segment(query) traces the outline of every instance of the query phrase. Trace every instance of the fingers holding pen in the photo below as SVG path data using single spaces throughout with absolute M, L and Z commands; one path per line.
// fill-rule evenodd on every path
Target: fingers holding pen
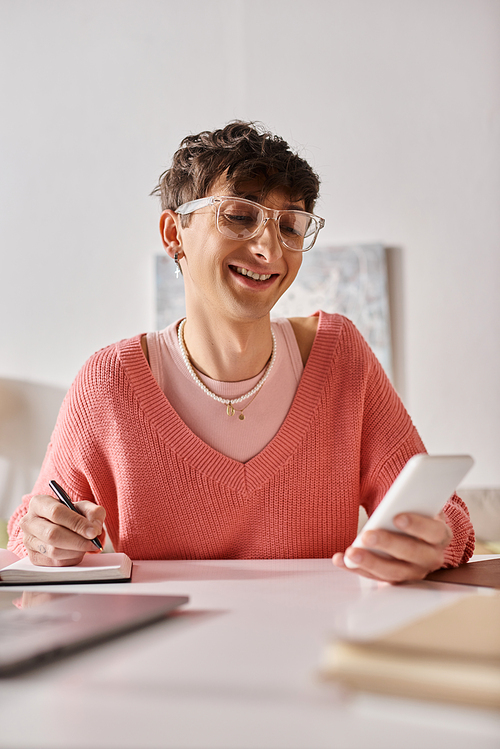
M 97 551 L 91 539 L 103 535 L 103 524 L 105 517 L 105 510 L 91 502 L 77 502 L 79 512 L 72 511 L 50 495 L 37 495 L 32 498 L 27 513 L 21 522 L 24 544 L 33 563 L 48 566 L 56 566 L 77 564 L 87 552 Z
M 29 557 L 30 561 L 35 564 L 45 566 L 62 566 L 75 565 L 82 561 L 86 551 L 77 552 L 71 549 L 64 549 L 53 546 L 46 540 L 42 537 L 24 532 L 23 541 Z
M 105 509 L 91 502 L 85 501 L 74 504 L 80 512 L 74 512 L 54 498 L 49 495 L 37 495 L 30 501 L 30 511 L 33 510 L 34 515 L 46 520 L 58 527 L 64 528 L 85 539 L 92 539 L 102 533 L 105 516 Z
M 95 549 L 90 539 L 85 537 L 80 533 L 64 525 L 64 523 L 42 516 L 32 516 L 26 515 L 22 522 L 22 527 L 24 532 L 33 536 L 49 546 L 61 549 L 66 549 L 84 552 L 91 551 Z M 93 530 L 92 532 L 92 539 L 97 535 Z M 63 516 L 62 521 L 67 520 Z

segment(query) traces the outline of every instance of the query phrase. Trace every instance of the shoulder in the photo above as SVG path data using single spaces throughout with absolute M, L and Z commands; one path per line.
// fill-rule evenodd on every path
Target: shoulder
M 134 396 L 135 384 L 134 375 L 137 370 L 140 374 L 139 384 L 146 379 L 142 374 L 142 370 L 148 372 L 149 368 L 143 354 L 139 336 L 103 347 L 90 356 L 77 374 L 63 401 L 51 440 L 54 447 L 65 453 L 80 444 L 98 443 L 107 429 L 114 429 L 119 414 L 130 410 L 130 402 Z
M 142 350 L 142 345 L 141 343 L 142 335 L 137 335 L 130 338 L 121 340 L 106 346 L 98 350 L 90 356 L 83 366 L 81 370 L 90 369 L 98 369 L 103 366 L 109 366 L 110 362 L 118 361 L 124 356 L 128 354 L 140 354 Z
M 356 351 L 362 354 L 366 354 L 371 351 L 363 337 L 351 320 L 339 314 L 320 312 L 308 317 L 300 317 L 288 318 L 294 332 L 304 366 L 308 360 L 313 346 L 317 342 L 322 351 L 331 353 L 332 349 L 345 348 L 353 355 Z
M 310 317 L 300 317 L 288 318 L 294 332 L 304 366 L 307 361 L 315 339 L 319 323 L 319 316 L 312 316 Z
M 100 349 L 90 356 L 81 368 L 76 377 L 71 390 L 80 397 L 90 398 L 95 394 L 113 391 L 118 383 L 122 379 L 127 368 L 136 366 L 140 367 L 141 363 L 146 364 L 146 362 L 141 344 L 141 334 L 131 338 L 121 340 Z

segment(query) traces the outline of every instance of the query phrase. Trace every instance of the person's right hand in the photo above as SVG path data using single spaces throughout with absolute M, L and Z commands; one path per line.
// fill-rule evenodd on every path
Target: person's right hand
M 35 495 L 31 499 L 27 513 L 20 521 L 24 544 L 31 562 L 43 566 L 65 566 L 78 564 L 87 552 L 99 552 L 90 539 L 103 535 L 104 540 L 103 528 L 106 512 L 104 508 L 90 501 L 77 502 L 75 505 L 83 515 L 79 514 L 68 508 L 52 496 L 46 495 Z

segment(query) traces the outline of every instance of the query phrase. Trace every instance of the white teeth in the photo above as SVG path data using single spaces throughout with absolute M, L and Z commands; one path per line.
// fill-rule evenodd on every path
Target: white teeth
M 272 274 L 260 274 L 254 273 L 243 268 L 235 267 L 235 269 L 239 274 L 250 277 L 255 280 L 268 280 Z

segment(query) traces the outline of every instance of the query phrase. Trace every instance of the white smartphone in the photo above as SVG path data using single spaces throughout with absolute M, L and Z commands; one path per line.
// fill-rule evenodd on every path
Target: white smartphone
M 460 482 L 475 462 L 470 455 L 438 455 L 418 454 L 411 458 L 397 477 L 378 506 L 353 542 L 352 546 L 367 548 L 360 537 L 365 531 L 379 528 L 402 533 L 393 523 L 393 517 L 404 512 L 410 512 L 432 517 L 438 514 L 452 495 Z M 345 555 L 344 562 L 347 567 L 354 566 Z M 371 551 L 388 556 L 372 548 Z

